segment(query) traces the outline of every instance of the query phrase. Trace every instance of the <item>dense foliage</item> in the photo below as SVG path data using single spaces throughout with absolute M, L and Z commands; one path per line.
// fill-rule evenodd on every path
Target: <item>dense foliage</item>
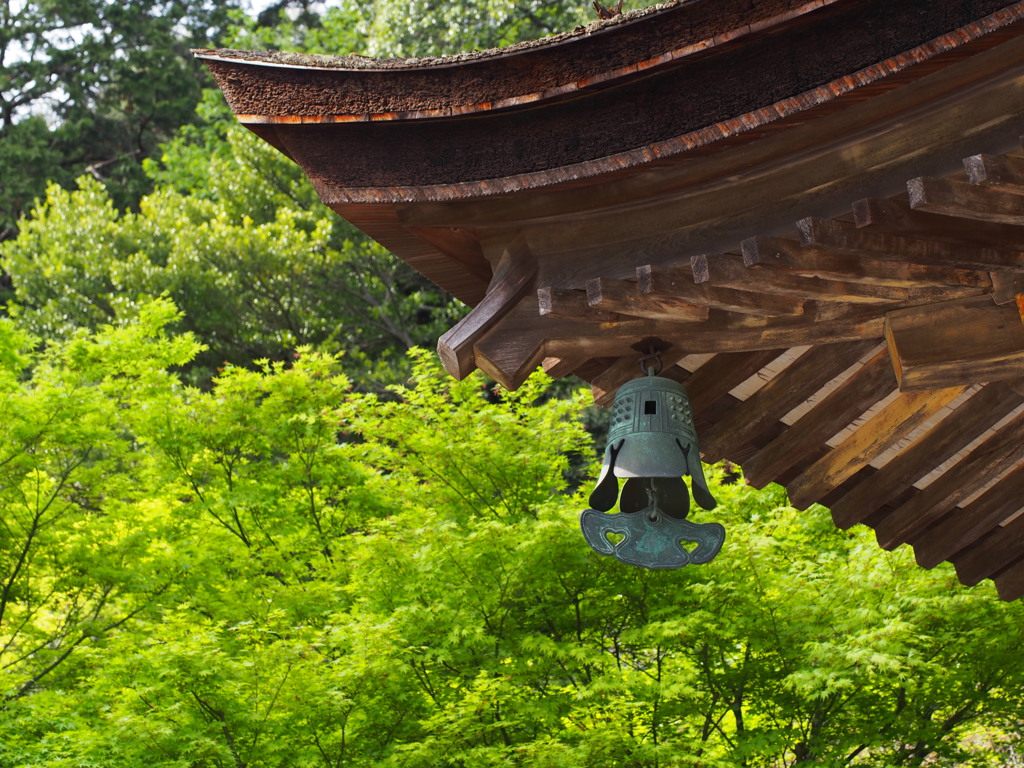
M 453 383 L 426 354 L 416 357 L 413 381 L 389 400 L 353 393 L 331 357 L 306 350 L 291 363 L 225 369 L 209 392 L 184 386 L 168 370 L 198 350 L 193 338 L 165 333 L 175 309 L 165 300 L 139 306 L 134 318 L 32 354 L 28 339 L 3 324 L 4 452 L 0 465 L 4 511 L 0 645 L 5 716 L 0 722 L 0 766 L 109 766 L 465 766 L 924 765 L 933 760 L 985 766 L 993 740 L 1024 715 L 1017 691 L 1024 682 L 1016 651 L 1024 633 L 1020 606 L 1000 604 L 989 589 L 963 590 L 948 570 L 922 571 L 908 552 L 879 553 L 868 535 L 836 531 L 823 510 L 795 512 L 776 489 L 759 495 L 741 484 L 715 487 L 730 539 L 711 565 L 666 572 L 646 572 L 595 554 L 583 542 L 575 519 L 583 501 L 566 494 L 564 479 L 570 453 L 588 450 L 574 400 L 544 399 L 546 380 L 536 376 L 520 392 L 494 395 L 476 378 Z
M 1024 632 L 1021 606 L 1000 604 L 989 587 L 961 589 L 949 569 L 920 570 L 907 550 L 881 553 L 865 533 L 835 531 L 823 509 L 796 512 L 776 487 L 761 493 L 715 477 L 720 508 L 701 517 L 725 523 L 728 541 L 715 562 L 666 573 L 630 568 L 588 550 L 577 527 L 579 471 L 597 460 L 578 419 L 584 397 L 552 397 L 551 382 L 538 374 L 516 393 L 498 392 L 478 376 L 454 383 L 422 351 L 460 311 L 439 292 L 324 208 L 294 165 L 236 125 L 183 51 L 207 42 L 345 53 L 420 55 L 514 42 L 586 22 L 586 4 L 492 0 L 343 2 L 325 10 L 309 0 L 280 0 L 250 20 L 231 13 L 232 4 L 27 0 L 0 8 L 0 51 L 5 68 L 0 136 L 0 258 L 8 288 L 0 334 L 0 768 L 373 766 L 463 768 L 512 765 L 552 768 L 1007 765 L 1018 759 L 1023 672 L 1015 656 Z
M 131 204 L 148 187 L 140 163 L 183 124 L 191 122 L 207 77 L 188 54 L 189 48 L 207 44 L 226 30 L 234 0 L 60 0 L 7 0 L 0 7 L 0 156 L 0 239 L 12 234 L 18 216 L 30 210 L 34 198 L 42 194 L 49 179 L 66 185 L 83 172 L 105 180 L 119 205 Z

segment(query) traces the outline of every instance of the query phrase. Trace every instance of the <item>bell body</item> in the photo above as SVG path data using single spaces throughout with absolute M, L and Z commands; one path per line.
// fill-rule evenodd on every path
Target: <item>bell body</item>
M 612 407 L 607 447 L 598 484 L 589 497 L 590 507 L 581 514 L 580 524 L 585 538 L 594 550 L 629 564 L 650 568 L 678 568 L 690 563 L 707 563 L 719 552 L 725 537 L 724 529 L 719 523 L 696 524 L 686 520 L 689 510 L 689 493 L 682 477 L 690 474 L 693 498 L 703 509 L 710 510 L 717 506 L 703 475 L 691 405 L 684 386 L 673 380 L 652 375 L 631 381 L 620 387 Z M 682 546 L 682 541 L 697 542 L 697 548 L 691 551 Z M 626 478 L 620 498 L 617 478 Z M 620 512 L 607 515 L 618 500 Z M 622 537 L 617 543 L 611 543 L 610 534 Z
M 613 404 L 609 426 L 608 445 L 623 441 L 614 462 L 614 475 L 621 478 L 644 477 L 679 477 L 690 473 L 685 447 L 691 445 L 696 452 L 697 440 L 689 398 L 682 384 L 668 378 L 649 376 L 630 381 L 620 387 Z M 610 459 L 607 451 L 603 462 L 607 465 Z

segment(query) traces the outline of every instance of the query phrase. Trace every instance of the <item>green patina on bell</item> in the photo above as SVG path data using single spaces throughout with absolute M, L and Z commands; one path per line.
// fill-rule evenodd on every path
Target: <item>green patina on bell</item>
M 671 379 L 649 375 L 623 385 L 618 391 L 612 409 L 608 440 L 600 479 L 590 498 L 590 507 L 581 514 L 581 527 L 588 543 L 598 552 L 613 556 L 623 562 L 649 568 L 678 568 L 690 563 L 702 563 L 711 560 L 721 548 L 725 535 L 724 528 L 718 523 L 696 524 L 687 520 L 690 495 L 682 476 L 690 475 L 693 497 L 702 508 L 710 510 L 716 506 L 703 473 L 690 401 L 683 385 Z M 686 550 L 682 541 L 697 543 L 696 549 Z M 616 514 L 607 514 L 617 501 L 621 510 Z M 618 478 L 625 478 L 620 499 Z

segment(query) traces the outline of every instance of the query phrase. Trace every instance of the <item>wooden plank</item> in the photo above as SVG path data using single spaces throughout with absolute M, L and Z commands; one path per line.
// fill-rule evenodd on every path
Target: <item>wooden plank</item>
M 716 355 L 702 365 L 687 378 L 686 385 L 695 414 L 699 414 L 751 376 L 759 371 L 784 352 L 784 348 L 749 352 L 722 353 Z
M 901 258 L 901 254 L 895 252 L 880 254 L 874 252 L 842 250 L 814 245 L 808 246 L 794 240 L 766 237 L 754 237 L 743 241 L 741 248 L 745 264 L 750 267 L 760 264 L 788 270 L 804 276 L 855 282 L 867 282 L 907 288 L 955 286 L 974 287 L 984 290 L 992 289 L 991 273 L 981 270 L 911 262 Z M 811 230 L 811 237 L 819 237 L 817 230 Z M 836 223 L 851 227 L 845 221 Z M 857 234 L 864 231 L 853 229 Z
M 969 183 L 977 185 L 998 186 L 1017 194 L 1024 194 L 1024 158 L 1005 155 L 994 155 L 980 154 L 965 158 L 963 162 L 968 176 Z
M 707 306 L 700 306 L 682 301 L 670 301 L 663 304 L 651 296 L 641 294 L 637 282 L 602 278 L 594 278 L 587 281 L 586 286 L 588 302 L 592 308 L 637 317 L 674 322 L 702 322 L 708 318 L 709 311 Z
M 1024 293 L 1024 270 L 1004 270 L 990 273 L 992 284 L 992 297 L 994 302 L 999 305 L 1016 302 L 1024 317 L 1024 307 L 1020 306 L 1021 302 L 1020 298 Z
M 982 434 L 1024 401 L 1024 393 L 1018 393 L 1006 382 L 997 382 L 986 386 L 920 437 L 884 466 L 854 487 L 831 505 L 833 520 L 838 527 L 845 529 L 866 520 L 928 472 L 949 459 Z
M 694 283 L 692 272 L 687 268 L 664 269 L 650 265 L 637 267 L 637 283 L 640 293 L 662 307 L 670 308 L 681 303 L 722 309 L 744 314 L 759 316 L 798 316 L 804 313 L 804 301 L 785 295 L 717 287 L 705 284 L 699 285 Z
M 965 585 L 972 586 L 1004 569 L 1024 553 L 1024 516 L 1017 518 L 1006 525 L 991 531 L 975 544 L 954 555 L 952 559 L 959 579 Z
M 586 292 L 570 289 L 548 286 L 537 289 L 539 314 L 543 316 L 549 316 L 579 319 L 589 319 L 598 322 L 615 321 L 623 318 L 615 313 L 593 308 L 589 305 Z
M 562 357 L 557 353 L 548 353 L 545 347 L 545 325 L 555 322 L 565 325 L 570 323 L 583 331 L 583 321 L 555 320 L 551 318 L 541 318 L 537 311 L 536 303 L 528 300 L 532 297 L 528 297 L 502 318 L 502 322 L 488 330 L 474 345 L 474 358 L 479 369 L 509 390 L 516 390 L 540 364 L 545 357 Z
M 922 535 L 931 524 L 992 480 L 1005 474 L 1024 460 L 1024 414 L 1021 414 L 990 437 L 932 483 L 898 508 L 888 513 L 875 525 L 876 535 L 880 546 L 890 549 Z
M 1013 601 L 1024 595 L 1024 559 L 1020 559 L 1000 573 L 994 579 L 999 597 L 1006 602 Z
M 908 181 L 907 188 L 911 208 L 963 219 L 1014 225 L 1024 225 L 1024 196 L 1006 192 L 1000 189 L 980 186 L 944 178 L 920 177 Z
M 924 279 L 935 276 L 944 285 L 975 287 L 989 287 L 984 270 L 1024 266 L 1024 255 L 1015 249 L 986 247 L 971 243 L 960 243 L 928 237 L 921 233 L 917 235 L 891 234 L 878 228 L 858 227 L 852 223 L 812 217 L 800 220 L 797 225 L 803 244 L 841 252 L 849 255 L 875 257 L 891 261 L 888 269 L 898 273 L 898 264 L 903 263 L 906 276 L 916 275 L 920 280 L 919 285 L 924 284 Z
M 886 350 L 884 346 L 857 371 L 831 393 L 743 465 L 744 475 L 748 484 L 758 488 L 778 479 L 782 473 L 798 464 L 808 455 L 821 448 L 824 443 L 896 388 L 896 383 Z
M 641 352 L 622 357 L 592 381 L 592 393 L 594 401 L 597 405 L 606 406 L 611 404 L 618 389 L 627 382 L 644 375 L 639 363 Z M 668 349 L 660 352 L 663 370 L 673 366 L 687 354 L 683 351 L 678 349 Z
M 870 341 L 859 341 L 850 343 L 814 347 L 805 352 L 790 365 L 735 408 L 700 438 L 705 460 L 710 463 L 727 457 L 734 450 L 756 439 L 775 424 L 783 416 L 852 364 L 875 344 Z
M 981 221 L 970 221 L 911 208 L 908 200 L 898 199 L 877 199 L 870 198 L 856 201 L 853 206 L 854 223 L 858 227 L 870 227 L 897 234 L 922 235 L 929 238 L 947 240 L 959 243 L 971 243 L 980 246 L 1017 252 L 1024 237 L 1024 230 L 1012 225 Z
M 541 367 L 545 373 L 553 378 L 562 378 L 570 375 L 588 361 L 583 356 L 564 356 L 562 357 L 546 357 L 541 360 Z
M 912 542 L 918 564 L 926 568 L 932 568 L 970 546 L 996 528 L 1011 514 L 1017 511 L 1024 503 L 1024 466 L 1019 466 L 978 498 L 963 508 L 956 508 L 942 523 L 925 532 Z
M 460 380 L 477 368 L 473 346 L 510 311 L 533 285 L 538 269 L 536 262 L 525 246 L 525 242 L 520 238 L 510 245 L 501 258 L 485 298 L 454 326 L 441 336 L 437 345 L 437 352 L 446 371 L 455 378 Z
M 885 336 L 901 391 L 933 389 L 1024 377 L 1024 325 L 1016 304 L 999 306 L 985 296 L 891 311 L 886 316 Z
M 925 422 L 938 411 L 961 394 L 967 387 L 956 387 L 944 390 L 904 393 L 873 416 L 843 442 L 813 464 L 786 486 L 791 503 L 800 510 L 821 500 L 907 434 Z
M 909 297 L 908 288 L 822 279 L 817 277 L 805 277 L 786 270 L 760 265 L 745 267 L 742 258 L 724 254 L 712 255 L 700 254 L 691 258 L 691 266 L 695 281 L 699 284 L 706 283 L 718 287 L 780 294 L 806 300 L 849 303 L 898 304 L 907 301 Z

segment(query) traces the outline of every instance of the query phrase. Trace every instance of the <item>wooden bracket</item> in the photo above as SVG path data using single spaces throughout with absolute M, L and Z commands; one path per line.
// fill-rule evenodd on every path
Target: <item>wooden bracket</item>
M 460 380 L 477 368 L 473 346 L 506 315 L 517 305 L 520 300 L 534 285 L 538 267 L 523 238 L 519 237 L 509 245 L 500 259 L 484 299 L 438 340 L 437 350 L 445 370 L 455 378 Z
M 1024 377 L 1024 324 L 1022 320 L 1022 301 L 997 306 L 990 297 L 983 296 L 897 310 L 886 314 L 885 336 L 901 391 L 936 389 Z

